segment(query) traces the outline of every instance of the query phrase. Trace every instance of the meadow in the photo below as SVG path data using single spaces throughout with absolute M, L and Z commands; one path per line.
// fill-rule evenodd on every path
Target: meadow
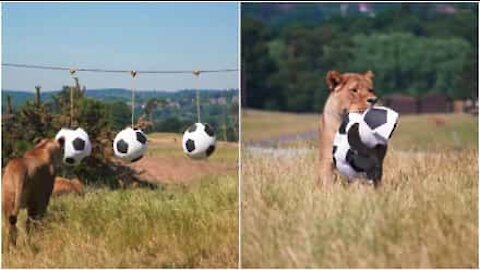
M 303 119 L 297 123 L 300 131 L 316 128 L 318 116 L 312 121 L 312 115 L 298 115 L 269 112 L 270 121 L 275 123 L 275 128 L 259 131 L 260 124 L 255 122 L 266 113 L 244 110 L 242 122 L 242 133 L 252 144 L 242 145 L 242 263 L 242 267 L 327 268 L 477 268 L 478 261 L 478 118 L 468 115 L 422 115 L 402 116 L 397 129 L 391 140 L 385 161 L 383 184 L 377 191 L 370 186 L 359 183 L 349 185 L 339 182 L 328 190 L 321 190 L 316 187 L 318 173 L 317 136 L 286 142 L 278 139 L 283 125 L 287 133 L 292 132 L 290 123 L 292 118 Z M 265 140 L 269 135 L 274 143 L 266 149 L 254 144 L 255 140 Z
M 180 136 L 173 134 L 149 134 L 149 149 L 144 159 L 165 160 L 169 159 L 178 164 L 186 164 L 176 169 L 182 170 L 198 163 L 203 164 L 199 167 L 207 172 L 191 172 L 187 180 L 184 173 L 173 173 L 162 179 L 149 179 L 156 184 L 156 188 L 134 188 L 113 190 L 95 186 L 87 186 L 84 197 L 69 195 L 52 198 L 48 213 L 39 229 L 27 238 L 24 231 L 25 211 L 19 216 L 19 240 L 15 249 L 5 250 L 6 238 L 3 238 L 3 246 L 2 267 L 7 268 L 131 268 L 236 267 L 238 263 L 238 203 L 237 182 L 238 144 L 218 142 L 216 153 L 207 161 L 192 161 L 182 154 L 179 144 Z M 209 170 L 210 166 L 224 168 L 223 170 Z M 160 170 L 167 165 L 159 163 L 156 168 Z M 3 225 L 2 234 L 6 235 L 6 227 Z

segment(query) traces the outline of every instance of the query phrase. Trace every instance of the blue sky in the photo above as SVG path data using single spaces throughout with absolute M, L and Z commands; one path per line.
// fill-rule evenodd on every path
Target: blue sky
M 39 3 L 2 3 L 2 62 L 89 68 L 156 70 L 175 70 L 237 68 L 238 62 L 238 3 Z M 136 83 L 138 89 L 173 90 L 198 87 L 219 89 L 238 88 L 238 72 L 215 74 L 203 74 L 198 81 L 191 75 L 173 75 L 169 74 L 155 75 L 139 74 Z M 23 69 L 4 67 L 2 71 L 2 89 L 33 90 L 35 85 L 40 84 L 44 90 L 56 90 L 73 81 L 67 72 Z M 131 84 L 129 75 L 84 72 L 78 74 L 81 83 L 90 88 L 99 88 L 114 87 L 129 88 Z

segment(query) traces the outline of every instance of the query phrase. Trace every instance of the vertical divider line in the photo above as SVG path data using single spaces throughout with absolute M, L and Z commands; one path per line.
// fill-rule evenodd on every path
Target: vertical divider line
M 237 80 L 238 90 L 238 128 L 238 182 L 237 186 L 238 198 L 238 269 L 242 269 L 242 204 L 242 198 L 241 194 L 242 180 L 242 161 L 241 156 L 242 140 L 241 115 L 241 77 L 241 3 L 240 0 L 237 4 L 237 25 L 237 60 L 238 76 L 237 74 L 238 82 Z

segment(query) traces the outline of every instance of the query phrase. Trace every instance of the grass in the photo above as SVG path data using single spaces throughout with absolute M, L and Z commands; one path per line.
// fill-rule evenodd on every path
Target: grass
M 149 140 L 155 142 L 149 146 L 149 150 L 146 156 L 169 157 L 181 157 L 187 159 L 189 158 L 181 151 L 181 147 L 182 138 L 181 134 L 169 133 L 156 133 L 152 134 L 149 134 Z M 238 163 L 238 150 L 237 152 L 238 144 L 236 143 L 220 141 L 217 141 L 217 144 L 215 152 L 208 160 L 213 162 L 228 163 Z
M 295 134 L 299 132 L 312 130 L 318 128 L 319 118 L 318 114 L 301 114 L 278 112 L 272 112 L 244 109 L 242 112 L 242 142 L 248 142 L 254 140 L 267 139 L 287 134 Z M 282 119 L 278 122 L 277 118 Z
M 399 130 L 392 136 L 392 145 L 398 148 L 407 150 L 430 151 L 444 151 L 467 148 L 476 148 L 478 143 L 478 119 L 468 115 L 459 114 L 448 115 L 448 116 L 439 114 L 437 115 L 428 114 L 419 116 L 407 116 L 401 117 L 398 127 Z M 445 125 L 436 125 L 434 119 L 444 119 Z
M 318 162 L 316 146 L 310 141 L 297 141 L 295 147 L 307 151 L 296 151 L 289 146 L 289 151 L 274 151 L 267 154 L 247 149 L 242 150 L 242 267 L 329 268 L 429 268 L 450 267 L 474 268 L 478 266 L 478 128 L 477 119 L 467 115 L 444 115 L 447 125 L 435 127 L 430 116 L 404 116 L 393 137 L 385 162 L 384 185 L 377 191 L 368 186 L 357 183 L 350 185 L 338 184 L 329 190 L 316 189 Z M 283 118 L 279 115 L 273 119 L 281 123 Z M 242 134 L 249 134 L 249 130 L 245 126 Z
M 4 252 L 2 258 L 2 266 L 6 268 L 163 268 L 201 267 L 216 268 L 236 267 L 238 263 L 238 232 L 237 173 L 223 172 L 185 183 L 162 184 L 156 189 L 127 189 L 111 190 L 100 188 L 88 187 L 84 197 L 68 196 L 52 198 L 49 211 L 40 228 L 27 240 L 24 230 L 25 210 L 21 214 L 19 220 L 19 239 L 17 248 Z M 218 159 L 228 162 L 237 163 L 237 148 L 232 144 L 227 147 L 219 146 Z M 150 155 L 155 145 L 151 144 Z M 157 149 L 159 155 L 166 154 Z M 163 137 L 155 134 L 149 137 Z M 3 236 L 7 232 L 3 226 Z M 6 238 L 2 239 L 5 247 Z

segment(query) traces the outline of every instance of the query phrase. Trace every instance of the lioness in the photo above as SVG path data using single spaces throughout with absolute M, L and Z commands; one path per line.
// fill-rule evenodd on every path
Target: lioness
M 56 141 L 55 139 L 43 139 L 32 149 L 28 151 L 21 157 L 9 161 L 5 168 L 2 183 L 2 201 L 3 213 L 9 224 L 9 235 L 10 243 L 16 244 L 17 229 L 16 226 L 18 214 L 21 208 L 26 208 L 28 217 L 26 224 L 27 234 L 30 230 L 31 222 L 39 219 L 45 214 L 53 188 L 57 165 L 61 163 L 63 151 L 64 138 L 60 138 Z
M 333 162 L 332 147 L 335 134 L 339 128 L 343 118 L 347 112 L 362 112 L 375 103 L 378 99 L 374 93 L 373 82 L 374 75 L 372 71 L 368 71 L 364 74 L 356 73 L 346 73 L 342 74 L 337 71 L 329 71 L 326 76 L 326 83 L 329 89 L 330 93 L 324 106 L 320 121 L 319 139 L 320 169 L 319 185 L 324 186 L 333 182 L 333 172 L 334 166 Z

